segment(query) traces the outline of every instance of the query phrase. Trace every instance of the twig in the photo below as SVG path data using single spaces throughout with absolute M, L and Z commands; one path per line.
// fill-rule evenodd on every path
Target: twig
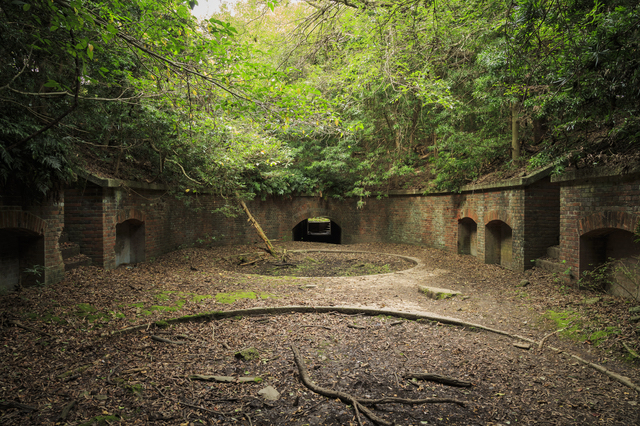
M 350 324 L 347 325 L 348 328 L 359 329 L 365 329 L 368 327 L 363 326 L 359 326 Z
M 152 335 L 151 338 L 153 340 L 160 342 L 172 344 L 181 345 L 185 344 L 185 342 L 175 341 L 167 339 L 154 335 Z
M 624 342 L 622 342 L 622 344 L 624 347 L 629 353 L 633 358 L 640 358 L 640 354 L 639 356 L 638 353 L 630 347 Z
M 252 422 L 250 417 L 247 413 L 243 413 L 243 414 L 247 419 L 249 423 L 249 426 L 252 426 Z
M 402 376 L 405 378 L 413 378 L 423 380 L 427 380 L 436 382 L 441 383 L 452 386 L 464 387 L 468 387 L 472 386 L 472 383 L 450 377 L 437 374 L 421 373 L 409 373 Z
M 20 323 L 21 322 L 10 320 L 8 320 L 7 323 L 16 327 L 24 329 L 24 330 L 39 334 L 41 334 L 48 337 L 52 339 L 54 339 L 55 338 L 51 335 L 45 332 L 25 326 Z

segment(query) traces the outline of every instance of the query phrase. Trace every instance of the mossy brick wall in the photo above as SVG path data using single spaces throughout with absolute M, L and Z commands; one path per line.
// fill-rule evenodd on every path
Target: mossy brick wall
M 582 273 L 580 266 L 580 237 L 589 232 L 600 229 L 619 229 L 634 232 L 640 217 L 640 174 L 616 175 L 602 175 L 595 172 L 584 175 L 576 174 L 563 178 L 553 179 L 560 184 L 560 256 L 572 270 L 573 278 L 579 278 Z
M 59 239 L 62 231 L 64 219 L 64 205 L 62 195 L 58 194 L 38 200 L 26 200 L 22 197 L 3 194 L 0 198 L 0 229 L 3 240 L 0 244 L 5 251 L 10 253 L 6 256 L 0 256 L 6 260 L 10 258 L 17 259 L 20 269 L 40 265 L 45 268 L 42 276 L 38 277 L 22 273 L 23 284 L 27 285 L 32 284 L 37 280 L 46 284 L 50 284 L 60 281 L 64 276 L 64 264 L 59 247 Z M 10 275 L 15 273 L 15 262 L 3 261 L 0 264 L 0 273 L 7 281 L 11 279 Z M 16 252 L 20 252 L 21 260 L 16 257 Z M 25 242 L 29 243 L 25 251 Z

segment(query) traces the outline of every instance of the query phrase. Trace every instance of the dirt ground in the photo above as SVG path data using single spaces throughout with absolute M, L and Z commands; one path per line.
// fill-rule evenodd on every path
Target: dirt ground
M 572 353 L 640 383 L 638 363 L 622 359 L 629 355 L 622 343 L 638 350 L 638 330 L 629 309 L 635 305 L 623 299 L 575 291 L 557 278 L 537 269 L 523 274 L 480 263 L 474 258 L 417 246 L 370 244 L 348 246 L 307 243 L 285 243 L 289 256 L 271 261 L 259 256 L 257 246 L 243 246 L 184 249 L 143 264 L 122 266 L 111 272 L 88 266 L 67 273 L 65 280 L 55 286 L 34 287 L 0 297 L 0 339 L 0 424 L 7 425 L 152 424 L 156 425 L 241 424 L 341 425 L 374 424 L 351 404 L 315 393 L 303 384 L 292 351 L 299 349 L 305 370 L 316 385 L 359 398 L 405 398 L 425 403 L 379 403 L 369 408 L 384 422 L 401 425 L 640 424 L 639 393 L 574 359 Z M 453 318 L 523 336 L 538 342 L 527 350 L 513 345 L 522 341 L 474 327 L 454 326 L 435 321 L 413 321 L 386 315 L 344 314 L 337 307 L 346 306 L 431 314 Z M 337 310 L 324 313 L 236 314 L 230 318 L 165 324 L 164 320 L 209 312 L 280 306 L 334 306 Z M 420 285 L 448 288 L 463 293 L 455 298 L 433 301 L 417 290 Z M 471 383 L 466 388 L 429 381 L 409 379 L 413 373 L 435 373 Z M 298 277 L 294 275 L 331 274 L 341 269 L 341 276 Z M 266 399 L 264 389 L 276 389 L 278 398 Z M 236 352 L 253 347 L 247 359 L 237 357 Z M 565 332 L 551 333 L 565 327 L 574 331 L 570 339 Z M 350 251 L 341 255 L 311 250 Z M 275 269 L 277 276 L 255 274 Z M 378 274 L 357 276 L 358 269 Z M 438 400 L 458 400 L 462 405 Z

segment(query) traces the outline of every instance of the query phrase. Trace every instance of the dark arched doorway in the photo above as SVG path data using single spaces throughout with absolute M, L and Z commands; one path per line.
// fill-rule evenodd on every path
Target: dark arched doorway
M 306 219 L 298 223 L 293 229 L 293 241 L 299 241 L 320 242 L 324 243 L 341 244 L 341 228 L 339 225 L 328 218 L 320 217 L 315 217 Z
M 580 273 L 598 270 L 597 276 L 605 282 L 605 288 L 609 293 L 625 297 L 640 298 L 640 249 L 640 243 L 636 242 L 635 234 L 626 230 L 615 228 L 602 228 L 588 232 L 580 237 Z M 606 269 L 601 267 L 606 265 Z
M 145 261 L 145 229 L 144 222 L 134 219 L 130 219 L 116 225 L 116 238 L 115 247 L 116 267 L 122 264 L 136 263 Z
M 463 254 L 477 256 L 477 223 L 472 219 L 467 217 L 458 221 L 458 254 Z
M 13 291 L 18 285 L 25 286 L 34 285 L 40 282 L 44 282 L 44 236 L 27 229 L 21 228 L 2 228 L 0 232 L 0 289 L 7 291 Z

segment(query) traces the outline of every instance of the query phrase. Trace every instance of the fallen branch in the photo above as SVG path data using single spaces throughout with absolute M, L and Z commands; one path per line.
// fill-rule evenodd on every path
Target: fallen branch
M 160 342 L 172 344 L 181 345 L 185 344 L 185 342 L 175 341 L 167 339 L 154 335 L 152 335 L 151 338 L 152 340 Z
M 41 334 L 48 337 L 52 339 L 54 339 L 55 338 L 51 335 L 45 332 L 25 326 L 19 322 L 17 321 L 12 320 L 8 320 L 7 323 L 16 327 L 21 328 L 27 331 L 38 334 Z
M 65 406 L 63 410 L 58 418 L 58 422 L 65 422 L 70 412 L 76 404 L 76 400 L 73 400 Z
M 413 378 L 421 380 L 426 380 L 440 383 L 452 386 L 465 387 L 469 387 L 473 385 L 469 382 L 465 381 L 446 376 L 438 375 L 440 374 L 420 373 L 409 373 L 402 376 L 405 378 Z
M 630 347 L 624 342 L 622 342 L 623 347 L 626 349 L 633 358 L 640 358 L 640 354 L 639 356 L 638 353 Z
M 39 409 L 36 407 L 30 406 L 13 401 L 0 401 L 0 410 L 4 410 L 12 408 L 20 409 L 22 411 L 34 411 Z
M 356 405 L 362 413 L 370 419 L 374 423 L 387 426 L 391 426 L 394 424 L 375 415 L 366 405 L 370 405 L 390 403 L 399 403 L 415 405 L 429 403 L 454 403 L 463 406 L 466 404 L 462 401 L 446 398 L 432 398 L 416 400 L 395 397 L 381 398 L 377 399 L 357 398 L 345 392 L 327 389 L 314 384 L 310 379 L 305 367 L 304 362 L 297 348 L 292 345 L 291 348 L 294 355 L 294 360 L 298 368 L 300 377 L 304 385 L 312 391 L 323 396 L 334 399 L 339 399 L 346 404 L 352 404 L 355 410 Z

